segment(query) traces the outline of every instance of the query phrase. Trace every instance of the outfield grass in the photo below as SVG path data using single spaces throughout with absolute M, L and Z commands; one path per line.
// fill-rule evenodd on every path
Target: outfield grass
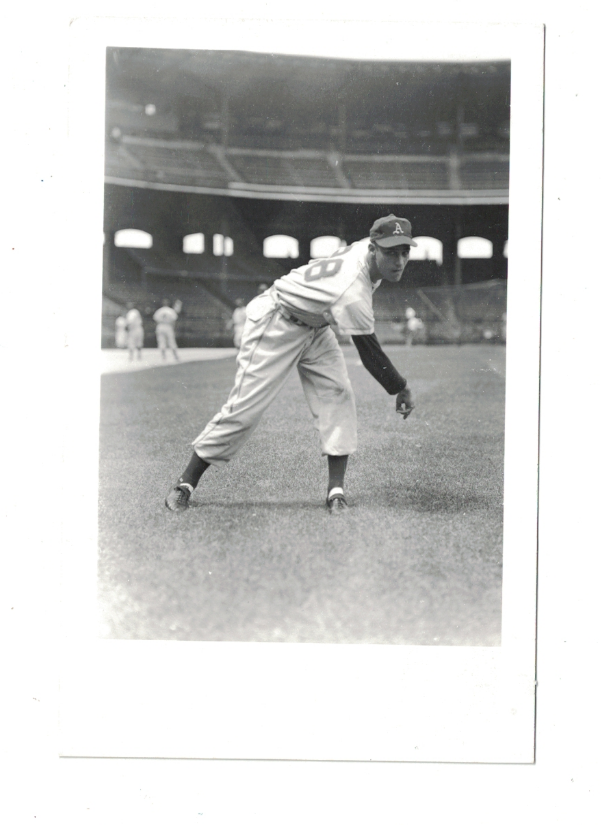
M 186 513 L 174 515 L 163 506 L 164 495 L 189 458 L 191 441 L 226 399 L 235 373 L 234 358 L 181 365 L 102 377 L 100 452 L 99 578 L 101 634 L 105 638 L 470 645 L 500 645 L 503 490 L 504 346 L 469 345 L 460 347 L 386 347 L 388 354 L 409 380 L 418 406 L 406 422 L 394 412 L 394 402 L 361 366 L 354 347 L 344 349 L 356 395 L 359 421 L 359 452 L 349 460 L 346 489 L 351 507 L 345 517 L 330 518 L 324 508 L 327 471 L 296 374 L 292 375 L 247 446 L 227 468 L 207 470 Z

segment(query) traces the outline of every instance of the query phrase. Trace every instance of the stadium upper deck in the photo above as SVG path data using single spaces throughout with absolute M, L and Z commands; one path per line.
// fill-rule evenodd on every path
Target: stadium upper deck
M 456 64 L 355 61 L 232 52 L 169 50 L 108 49 L 107 60 L 106 173 L 108 183 L 251 198 L 294 199 L 302 192 L 305 200 L 323 201 L 503 204 L 508 202 L 509 172 L 509 62 Z

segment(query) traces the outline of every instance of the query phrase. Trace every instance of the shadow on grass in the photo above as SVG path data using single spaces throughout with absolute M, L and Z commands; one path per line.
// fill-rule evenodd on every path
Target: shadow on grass
M 389 506 L 410 508 L 416 512 L 441 513 L 463 513 L 467 511 L 501 509 L 501 504 L 491 500 L 491 496 L 468 491 L 441 489 L 425 484 L 418 483 L 410 485 L 393 488 L 389 486 L 382 490 L 382 498 Z
M 255 501 L 251 500 L 241 501 L 230 501 L 222 499 L 209 499 L 205 498 L 197 501 L 193 500 L 189 502 L 189 509 L 205 509 L 222 510 L 230 512 L 240 510 L 247 514 L 247 510 L 254 510 L 258 509 L 268 511 L 278 512 L 303 510 L 316 512 L 322 510 L 326 513 L 325 501 L 321 503 L 302 501 L 273 501 L 265 500 Z

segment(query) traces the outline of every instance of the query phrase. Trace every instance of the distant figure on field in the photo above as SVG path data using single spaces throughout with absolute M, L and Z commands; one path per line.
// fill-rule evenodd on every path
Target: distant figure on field
M 127 328 L 127 322 L 124 315 L 120 315 L 116 318 L 115 325 L 115 344 L 117 348 L 123 349 L 127 348 L 128 341 Z
M 259 295 L 266 291 L 269 288 L 267 283 L 260 283 L 258 286 L 257 291 L 257 295 Z
M 242 298 L 237 298 L 235 302 L 236 306 L 231 319 L 227 324 L 228 329 L 233 329 L 233 342 L 235 347 L 239 348 L 244 327 L 246 320 L 246 308 Z
M 157 345 L 161 352 L 163 359 L 166 359 L 166 352 L 168 348 L 172 351 L 175 360 L 179 360 L 178 352 L 174 328 L 179 314 L 171 307 L 169 299 L 164 299 L 160 308 L 153 314 L 153 319 L 157 325 L 156 330 Z
M 144 339 L 144 333 L 142 317 L 139 311 L 135 306 L 133 302 L 127 302 L 127 313 L 125 317 L 127 333 L 127 345 L 129 352 L 129 358 L 131 362 L 134 358 L 134 353 L 137 349 L 139 361 L 142 356 L 142 350 Z
M 412 307 L 408 307 L 405 312 L 406 322 L 406 326 L 405 343 L 407 347 L 412 345 L 415 334 L 423 329 L 424 327 L 423 321 L 417 317 L 416 312 Z

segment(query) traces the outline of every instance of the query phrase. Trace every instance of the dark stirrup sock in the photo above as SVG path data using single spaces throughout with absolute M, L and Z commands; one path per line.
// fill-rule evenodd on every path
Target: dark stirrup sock
M 193 489 L 196 487 L 202 475 L 210 466 L 210 464 L 206 462 L 195 453 L 194 452 L 188 465 L 178 480 L 178 483 L 183 483 L 191 485 Z
M 344 479 L 347 466 L 348 455 L 338 456 L 328 455 L 328 466 L 329 472 L 328 493 L 334 488 L 344 488 Z

